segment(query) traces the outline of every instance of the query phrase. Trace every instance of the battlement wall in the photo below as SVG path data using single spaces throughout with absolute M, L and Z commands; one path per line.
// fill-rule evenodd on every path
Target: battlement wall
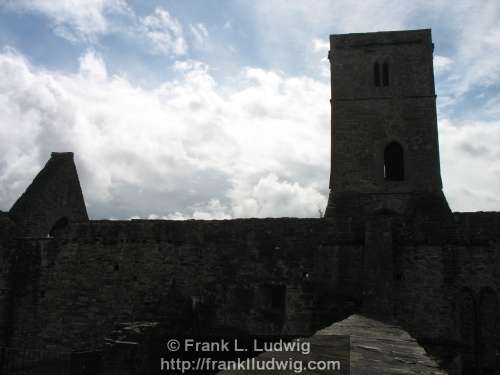
M 261 219 L 205 220 L 187 220 L 183 221 L 171 220 L 92 220 L 87 222 L 75 223 L 70 226 L 57 237 L 61 241 L 117 241 L 164 241 L 179 244 L 190 242 L 203 246 L 208 242 L 253 236 L 263 240 L 264 238 L 273 239 L 279 242 L 291 235 L 297 238 L 301 237 L 305 238 L 314 237 L 321 243 L 358 243 L 363 241 L 363 227 L 355 227 L 348 221 L 338 221 L 318 219 L 278 218 Z M 308 250 L 306 245 L 304 251 Z
M 398 234 L 394 257 L 394 283 L 395 315 L 399 321 L 423 343 L 437 346 L 447 344 L 456 348 L 465 343 L 464 331 L 476 335 L 487 330 L 493 337 L 500 337 L 500 320 L 497 309 L 500 292 L 500 212 L 475 212 L 473 213 L 453 213 L 452 225 L 434 222 L 420 223 L 420 228 L 425 227 L 427 231 L 413 231 L 407 227 L 407 232 Z
M 469 240 L 471 242 L 486 242 L 492 240 L 500 240 L 500 212 L 455 212 L 453 216 L 459 233 L 461 234 L 462 238 Z
M 106 220 L 71 224 L 54 238 L 29 238 L 16 240 L 15 249 L 9 250 L 8 271 L 4 278 L 11 292 L 4 326 L 13 327 L 8 345 L 56 350 L 87 349 L 102 346 L 104 337 L 111 333 L 116 323 L 141 320 L 159 321 L 170 329 L 191 329 L 196 326 L 256 333 L 308 333 L 358 310 L 368 294 L 390 284 L 387 295 L 394 304 L 394 314 L 403 326 L 423 342 L 460 342 L 458 312 L 462 290 L 473 292 L 478 304 L 485 289 L 500 294 L 500 242 L 498 234 L 499 213 L 456 213 L 446 222 L 418 220 L 405 222 L 381 216 L 390 226 L 371 225 L 362 228 L 354 227 L 351 220 L 293 219 L 246 219 L 215 221 L 175 221 L 153 220 L 114 221 Z
M 420 245 L 437 245 L 472 246 L 486 246 L 492 243 L 500 241 L 500 212 L 471 212 L 465 213 L 459 212 L 455 212 L 450 215 L 423 217 L 418 217 L 414 220 L 403 220 L 395 221 L 394 230 L 395 241 L 402 246 L 409 245 L 413 246 Z
M 117 322 L 140 320 L 159 321 L 174 328 L 197 325 L 257 333 L 311 333 L 322 325 L 341 318 L 355 310 L 358 302 L 351 296 L 361 296 L 359 286 L 363 242 L 362 235 L 349 229 L 348 223 L 332 225 L 321 219 L 253 219 L 222 221 L 93 221 L 71 225 L 58 238 L 25 240 L 18 252 L 16 269 L 24 271 L 10 274 L 17 296 L 11 313 L 13 330 L 10 345 L 35 347 L 55 350 L 98 347 L 104 344 L 103 338 L 110 333 Z

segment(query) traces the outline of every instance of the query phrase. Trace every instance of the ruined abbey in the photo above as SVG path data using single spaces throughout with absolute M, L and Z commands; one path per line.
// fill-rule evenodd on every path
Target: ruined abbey
M 430 30 L 330 35 L 331 93 L 331 162 L 330 195 L 324 218 L 298 219 L 294 218 L 240 219 L 215 221 L 123 220 L 89 220 L 72 153 L 55 153 L 8 213 L 0 211 L 0 345 L 5 348 L 24 348 L 55 352 L 88 351 L 101 348 L 120 322 L 154 321 L 177 332 L 203 326 L 204 330 L 267 334 L 309 334 L 356 313 L 399 323 L 449 374 L 500 374 L 500 212 L 452 213 L 442 192 L 433 65 L 433 46 Z

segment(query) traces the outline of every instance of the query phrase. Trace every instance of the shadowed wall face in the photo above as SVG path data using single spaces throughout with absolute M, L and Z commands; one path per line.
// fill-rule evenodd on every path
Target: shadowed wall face
M 12 219 L 20 228 L 23 236 L 36 237 L 46 237 L 60 230 L 70 222 L 88 221 L 88 217 L 78 176 L 72 153 L 52 153 L 50 159 L 31 184 L 10 210 L 9 214 Z
M 134 321 L 160 321 L 165 327 L 191 329 L 211 329 L 215 332 L 245 332 L 257 334 L 293 334 L 308 335 L 318 328 L 345 317 L 354 311 L 360 291 L 362 233 L 355 233 L 346 225 L 337 226 L 320 219 L 248 219 L 225 221 L 90 221 L 86 223 L 72 224 L 54 238 L 25 240 L 17 252 L 10 278 L 14 299 L 9 306 L 12 326 L 11 346 L 22 347 L 27 344 L 51 350 L 70 348 L 86 350 L 104 345 L 104 337 L 112 332 L 116 323 Z

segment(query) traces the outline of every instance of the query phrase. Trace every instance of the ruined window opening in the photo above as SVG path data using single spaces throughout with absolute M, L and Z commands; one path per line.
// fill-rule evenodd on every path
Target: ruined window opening
M 59 219 L 58 219 L 52 227 L 49 232 L 49 237 L 55 237 L 59 234 L 60 234 L 63 229 L 66 228 L 69 223 L 69 219 L 68 221 L 67 217 L 63 217 Z
M 374 83 L 376 87 L 380 87 L 381 82 L 380 81 L 380 65 L 377 61 L 374 65 Z
M 389 64 L 386 62 L 384 62 L 382 68 L 382 80 L 383 86 L 389 86 Z
M 119 265 L 118 264 L 114 264 L 114 269 L 113 267 L 114 271 L 119 271 Z
M 400 181 L 404 180 L 404 161 L 403 148 L 398 142 L 392 142 L 386 146 L 384 153 L 384 176 L 385 180 L 390 181 Z

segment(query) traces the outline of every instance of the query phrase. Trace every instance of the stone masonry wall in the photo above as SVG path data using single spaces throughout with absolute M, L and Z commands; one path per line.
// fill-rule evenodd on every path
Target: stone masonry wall
M 479 353 L 486 353 L 485 345 L 499 346 L 500 340 L 500 307 L 497 300 L 500 295 L 500 212 L 455 213 L 453 217 L 454 225 L 449 227 L 434 222 L 433 226 L 434 232 L 428 229 L 427 234 L 413 230 L 397 238 L 394 279 L 395 300 L 399 301 L 395 305 L 395 316 L 421 343 L 433 346 L 446 346 L 452 352 L 458 353 L 464 345 L 463 326 L 472 327 L 474 339 L 472 345 L 478 345 Z M 464 321 L 461 298 L 465 289 L 475 301 L 475 305 L 465 318 L 471 321 Z M 481 297 L 485 290 L 496 296 L 497 307 L 487 311 L 481 302 Z
M 11 257 L 7 283 L 11 291 L 7 317 L 12 328 L 9 346 L 60 350 L 99 348 L 117 322 L 144 320 L 159 321 L 168 328 L 202 326 L 220 331 L 262 333 L 309 333 L 359 310 L 364 293 L 363 286 L 378 259 L 368 259 L 366 252 L 377 250 L 370 237 L 347 221 L 337 222 L 331 220 L 282 218 L 217 221 L 93 221 L 71 225 L 56 238 L 19 240 Z M 393 259 L 393 286 L 386 290 L 392 290 L 395 316 L 420 342 L 454 346 L 460 341 L 459 296 L 464 287 L 478 295 L 486 288 L 500 294 L 500 213 L 456 213 L 448 225 L 431 222 L 394 222 L 390 242 Z M 391 275 L 384 275 L 384 283 Z
M 10 319 L 7 313 L 7 308 L 5 308 L 11 304 L 11 286 L 9 282 L 9 275 L 11 268 L 11 263 L 12 255 L 15 251 L 16 245 L 15 237 L 19 234 L 16 226 L 9 217 L 7 213 L 0 211 L 0 346 L 5 345 L 5 338 L 10 335 L 11 329 Z
M 152 320 L 170 324 L 176 311 L 181 311 L 185 319 L 196 320 L 205 327 L 224 328 L 255 333 L 311 333 L 319 327 L 353 312 L 358 302 L 351 297 L 360 295 L 359 286 L 362 243 L 362 233 L 355 233 L 347 226 L 338 225 L 318 219 L 250 219 L 225 221 L 95 221 L 73 225 L 58 238 L 26 241 L 16 257 L 20 272 L 10 275 L 17 294 L 12 313 L 14 329 L 10 346 L 41 348 L 54 350 L 87 349 L 101 346 L 105 335 L 110 333 L 115 323 L 136 320 Z
M 49 160 L 20 198 L 15 203 L 9 212 L 9 216 L 17 225 L 24 236 L 37 237 L 47 237 L 54 226 L 63 222 L 72 221 L 78 222 L 88 220 L 86 208 L 74 160 L 73 153 L 52 153 Z

